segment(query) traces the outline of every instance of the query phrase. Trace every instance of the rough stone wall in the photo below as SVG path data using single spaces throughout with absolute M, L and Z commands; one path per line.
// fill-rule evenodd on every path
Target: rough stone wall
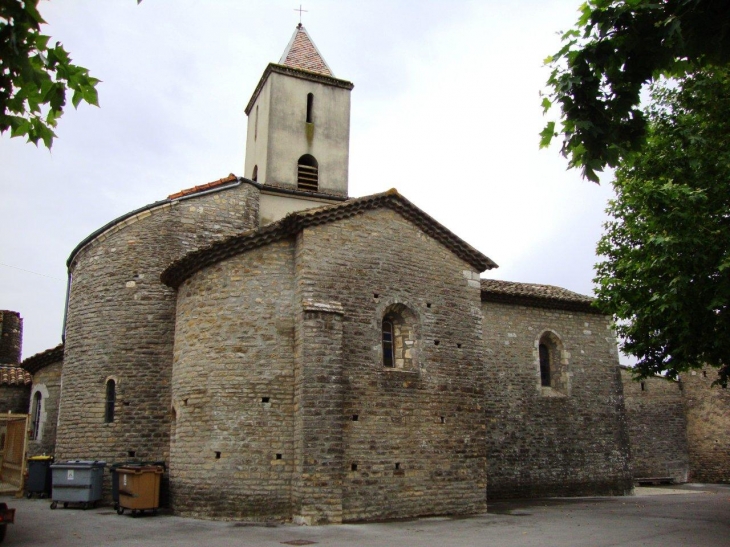
M 244 183 L 238 187 L 171 203 L 120 222 L 97 237 L 77 253 L 70 267 L 72 279 L 68 308 L 62 387 L 56 450 L 57 459 L 103 459 L 110 463 L 122 460 L 168 460 L 171 405 L 170 391 L 175 305 L 175 292 L 160 283 L 159 274 L 173 260 L 212 241 L 258 225 L 258 189 Z M 110 377 L 117 382 L 115 420 L 105 424 L 105 384 Z M 104 491 L 109 492 L 108 473 Z
M 4 310 L 0 310 L 0 364 L 20 364 L 22 347 L 22 319 L 18 312 Z
M 33 386 L 30 400 L 32 405 L 33 394 L 37 391 L 41 391 L 42 397 L 42 406 L 41 427 L 38 438 L 34 440 L 28 440 L 28 456 L 45 455 L 51 455 L 55 454 L 56 431 L 60 396 L 61 378 L 63 362 L 58 362 L 46 366 L 38 371 L 33 376 Z M 30 412 L 28 406 L 25 412 Z
M 633 474 L 635 479 L 648 478 L 672 478 L 676 482 L 687 482 L 689 469 L 687 438 L 687 424 L 685 416 L 682 391 L 679 383 L 659 377 L 644 379 L 639 382 L 634 381 L 630 371 L 622 368 L 621 372 L 631 445 Z
M 12 413 L 27 414 L 30 394 L 30 385 L 12 385 L 2 384 L 0 387 L 0 413 Z
M 294 415 L 294 382 L 293 241 L 284 241 L 240 255 L 197 273 L 179 288 L 172 383 L 173 403 L 176 414 L 171 445 L 170 472 L 173 505 L 177 513 L 192 516 L 288 520 L 291 516 L 291 482 L 294 465 L 293 419 Z
M 310 473 L 323 473 L 323 486 L 335 492 L 342 479 L 342 521 L 354 521 L 433 514 L 466 514 L 485 510 L 486 475 L 483 398 L 483 353 L 478 272 L 391 210 L 381 209 L 304 230 L 297 239 L 296 276 L 298 299 L 303 305 L 337 302 L 342 305 L 344 404 L 340 415 L 326 406 L 317 419 L 302 424 L 302 438 L 322 439 L 328 430 L 336 437 L 304 448 L 303 453 Z M 415 372 L 382 367 L 381 319 L 394 304 L 404 304 L 416 317 Z M 314 411 L 320 402 L 318 391 L 297 401 L 299 412 Z M 344 414 L 342 470 L 336 436 Z M 307 361 L 296 366 L 306 369 Z
M 706 368 L 700 371 L 693 371 L 682 375 L 682 381 L 686 416 L 690 466 L 690 481 L 711 483 L 730 482 L 730 389 L 719 386 L 711 386 L 712 382 L 717 379 L 717 371 L 711 368 Z
M 490 302 L 482 304 L 484 337 L 486 349 L 486 393 L 485 400 L 487 423 L 488 499 L 529 497 L 624 494 L 632 490 L 628 431 L 615 340 L 607 317 L 601 315 Z M 561 358 L 567 370 L 569 386 L 568 395 L 540 385 L 538 342 L 545 331 L 552 331 L 562 343 Z

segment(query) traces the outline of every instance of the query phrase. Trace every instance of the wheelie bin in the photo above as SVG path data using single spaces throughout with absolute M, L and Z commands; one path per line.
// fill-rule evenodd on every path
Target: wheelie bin
M 165 471 L 166 465 L 164 461 L 128 461 L 126 462 L 117 462 L 108 466 L 111 475 L 112 483 L 112 494 L 113 506 L 116 511 L 119 507 L 119 476 L 116 471 L 121 467 L 134 467 L 157 466 L 161 466 Z
M 119 482 L 119 503 L 117 509 L 118 514 L 123 514 L 125 509 L 129 509 L 134 517 L 148 509 L 156 514 L 159 507 L 161 478 L 165 467 L 158 465 L 137 465 L 127 467 L 117 467 L 116 472 Z
M 35 456 L 28 459 L 26 489 L 26 497 L 31 498 L 33 494 L 37 494 L 42 498 L 50 496 L 51 492 L 52 478 L 51 465 L 53 462 L 53 456 Z
M 52 498 L 51 509 L 55 509 L 60 501 L 64 507 L 68 507 L 69 503 L 81 503 L 84 509 L 91 507 L 102 498 L 102 492 L 103 470 L 106 465 L 105 461 L 91 461 L 78 460 L 51 464 L 52 476 Z

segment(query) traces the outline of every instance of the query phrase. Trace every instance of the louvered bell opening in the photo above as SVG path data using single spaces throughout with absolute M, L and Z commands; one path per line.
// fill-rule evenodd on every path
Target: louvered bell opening
M 297 179 L 298 189 L 308 191 L 318 191 L 318 167 L 311 166 L 300 164 L 298 164 L 298 174 Z

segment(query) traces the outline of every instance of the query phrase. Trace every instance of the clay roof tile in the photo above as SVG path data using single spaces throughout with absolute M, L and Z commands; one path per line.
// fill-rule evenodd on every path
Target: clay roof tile
M 176 193 L 169 195 L 167 199 L 176 199 L 185 196 L 221 186 L 239 180 L 235 175 L 231 173 L 228 176 L 209 183 L 182 190 Z
M 305 29 L 300 23 L 297 27 L 278 64 L 280 64 L 294 68 L 305 70 L 322 74 L 329 76 L 334 76 L 331 70 L 321 55 Z
M 481 279 L 481 286 L 482 301 L 500 302 L 521 305 L 549 308 L 562 309 L 570 311 L 580 311 L 598 314 L 602 313 L 593 304 L 594 298 L 570 291 L 560 287 L 550 285 L 523 283 L 489 279 Z
M 32 382 L 32 378 L 29 372 L 18 366 L 6 365 L 0 365 L 0 385 L 28 385 Z

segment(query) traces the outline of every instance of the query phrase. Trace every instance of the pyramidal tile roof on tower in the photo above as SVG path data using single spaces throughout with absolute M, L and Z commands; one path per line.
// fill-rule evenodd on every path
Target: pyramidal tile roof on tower
M 309 36 L 306 29 L 299 23 L 278 64 L 318 73 L 333 77 L 334 75 L 322 56 Z

